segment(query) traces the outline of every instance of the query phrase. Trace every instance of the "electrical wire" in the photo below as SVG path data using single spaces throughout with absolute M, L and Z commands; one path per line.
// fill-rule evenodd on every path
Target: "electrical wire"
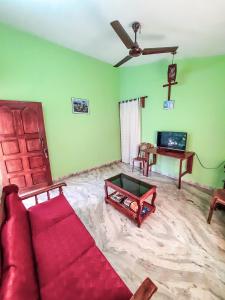
M 225 160 L 222 162 L 216 167 L 207 167 L 203 165 L 197 153 L 195 153 L 200 165 L 202 166 L 200 167 L 203 167 L 205 169 L 219 169 L 224 163 L 225 165 Z

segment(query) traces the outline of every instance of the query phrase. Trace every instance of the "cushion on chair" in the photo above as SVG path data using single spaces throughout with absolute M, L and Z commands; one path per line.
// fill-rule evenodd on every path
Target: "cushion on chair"
M 39 298 L 39 295 L 36 275 L 33 258 L 33 252 L 31 240 L 30 224 L 29 223 L 27 211 L 18 197 L 17 194 L 13 193 L 8 196 L 5 203 L 6 209 L 6 223 L 2 226 L 1 241 L 1 246 L 3 258 L 3 268 L 2 281 L 0 293 L 0 299 L 9 300 L 34 300 Z
M 49 283 L 41 288 L 41 294 L 42 300 L 56 300 L 60 299 L 67 300 L 75 300 L 73 299 L 86 300 L 90 299 L 93 300 L 129 300 L 132 294 L 104 256 L 96 246 L 92 246 L 85 253 L 59 273 L 55 275 Z
M 94 244 L 94 241 L 64 196 L 60 195 L 48 201 L 30 208 L 29 213 L 31 223 L 33 244 L 38 270 L 40 286 L 42 287 L 51 281 L 70 265 Z

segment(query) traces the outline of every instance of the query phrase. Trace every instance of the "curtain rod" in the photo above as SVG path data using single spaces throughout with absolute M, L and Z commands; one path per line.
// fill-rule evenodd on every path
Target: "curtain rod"
M 132 99 L 119 101 L 119 104 L 133 101 L 137 101 L 139 99 L 144 98 L 144 99 L 149 97 L 147 96 L 142 96 L 137 98 Z

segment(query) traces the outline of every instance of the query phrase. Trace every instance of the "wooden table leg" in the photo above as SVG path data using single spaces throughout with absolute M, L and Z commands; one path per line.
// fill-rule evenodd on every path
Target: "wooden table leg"
M 149 169 L 149 163 L 147 160 L 144 164 L 145 166 L 145 170 L 146 168 L 145 172 L 145 176 L 148 177 Z
M 192 173 L 193 161 L 193 154 L 192 156 L 187 159 L 186 159 L 186 168 L 184 172 L 182 172 L 183 164 L 183 160 L 185 160 L 185 159 L 180 159 L 179 175 L 178 188 L 181 189 L 181 180 L 183 176 L 187 174 L 191 174 Z
M 137 224 L 140 229 L 141 223 L 141 219 L 140 215 L 142 210 L 142 204 L 140 203 L 139 202 L 138 207 L 137 220 Z
M 146 156 L 147 156 L 145 161 L 143 161 L 143 176 L 149 177 L 148 176 L 149 162 L 149 153 L 147 153 Z
M 183 160 L 181 158 L 180 160 L 179 173 L 178 188 L 179 189 L 181 189 L 181 185 L 182 171 L 182 164 Z
M 187 173 L 191 174 L 192 172 L 193 165 L 193 161 L 194 155 L 190 156 L 187 160 L 187 167 L 186 170 L 187 168 Z
M 208 213 L 207 223 L 210 224 L 214 210 L 216 206 L 216 204 L 217 198 L 214 196 L 213 196 L 210 204 L 209 215 Z
M 105 202 L 107 203 L 106 199 L 108 198 L 108 188 L 106 182 L 104 186 L 105 192 Z
M 146 168 L 145 176 L 147 176 L 148 178 L 149 170 L 153 165 L 156 165 L 157 161 L 157 155 L 155 154 L 153 154 L 153 161 L 149 163 L 150 157 L 150 153 L 147 160 L 146 166 L 147 170 Z
M 155 204 L 154 204 L 157 194 L 158 193 L 154 192 L 151 200 L 151 205 L 155 207 Z

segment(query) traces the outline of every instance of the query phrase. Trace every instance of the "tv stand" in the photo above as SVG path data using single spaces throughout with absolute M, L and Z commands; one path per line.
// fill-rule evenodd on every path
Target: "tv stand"
M 185 152 L 181 150 L 177 150 L 165 148 L 158 148 L 157 147 L 158 151 L 162 151 L 163 153 L 163 151 L 168 152 L 179 153 L 183 153 Z
M 147 150 L 148 160 L 148 162 L 146 166 L 145 165 L 144 174 L 146 176 L 148 176 L 149 170 L 151 166 L 156 164 L 157 162 L 157 155 L 161 155 L 178 159 L 180 163 L 179 164 L 179 168 L 178 187 L 180 190 L 181 186 L 181 180 L 184 175 L 193 173 L 192 172 L 193 163 L 193 159 L 195 154 L 194 152 L 182 151 L 178 151 L 169 149 L 161 148 L 151 148 Z M 186 168 L 183 172 L 183 161 L 186 161 Z M 152 153 L 153 159 L 151 163 L 149 163 L 149 159 Z

